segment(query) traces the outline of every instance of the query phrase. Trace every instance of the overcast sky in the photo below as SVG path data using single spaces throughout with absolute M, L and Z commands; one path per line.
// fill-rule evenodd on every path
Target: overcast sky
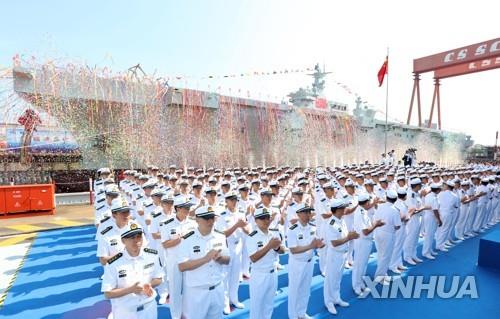
M 119 72 L 139 62 L 147 73 L 165 76 L 190 75 L 190 80 L 170 81 L 171 84 L 206 90 L 220 87 L 221 93 L 249 92 L 253 98 L 280 100 L 291 91 L 310 84 L 310 78 L 304 75 L 246 77 L 242 79 L 214 80 L 200 80 L 202 76 L 311 67 L 318 62 L 333 73 L 327 79 L 327 98 L 353 105 L 354 97 L 334 82 L 344 83 L 374 107 L 383 111 L 385 107 L 385 89 L 377 86 L 376 74 L 390 47 L 390 82 L 389 117 L 406 122 L 412 86 L 412 60 L 416 58 L 495 38 L 500 36 L 500 2 L 479 0 L 467 3 L 452 1 L 323 1 L 261 0 L 105 1 L 100 0 L 72 1 L 3 1 L 0 7 L 3 14 L 0 20 L 0 67 L 11 67 L 13 54 L 34 55 L 41 61 L 54 58 L 111 68 Z M 496 131 L 500 129 L 500 69 L 444 80 L 441 88 L 442 122 L 444 129 L 469 132 L 477 143 L 494 145 Z M 425 74 L 421 86 L 424 117 L 428 118 L 433 90 L 431 74 Z

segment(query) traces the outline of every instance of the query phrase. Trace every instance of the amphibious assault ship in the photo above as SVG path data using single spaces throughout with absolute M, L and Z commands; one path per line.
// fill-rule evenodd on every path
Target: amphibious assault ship
M 0 163 L 3 167 L 0 183 L 30 183 L 58 176 L 55 180 L 74 180 L 74 173 L 81 177 L 81 189 L 89 186 L 83 181 L 98 167 L 111 166 L 115 169 L 139 168 L 151 163 L 162 165 L 176 162 L 178 166 L 194 165 L 199 166 L 210 165 L 241 166 L 291 163 L 295 165 L 343 165 L 347 163 L 364 161 L 377 162 L 383 147 L 380 143 L 387 132 L 390 147 L 401 155 L 409 146 L 419 148 L 419 155 L 427 160 L 458 163 L 472 143 L 469 135 L 390 122 L 386 123 L 376 118 L 376 111 L 358 98 L 354 101 L 355 107 L 350 111 L 348 104 L 327 99 L 324 92 L 328 73 L 317 65 L 309 75 L 313 78 L 312 87 L 301 88 L 289 94 L 289 100 L 277 103 L 170 86 L 163 82 L 147 78 L 135 79 L 91 73 L 85 68 L 60 68 L 44 65 L 35 68 L 15 65 L 12 70 L 12 84 L 2 94 L 10 98 L 0 100 L 0 114 L 4 115 L 0 123 Z M 43 118 L 50 118 L 50 125 L 44 120 L 31 134 L 26 134 L 26 123 L 20 126 L 19 121 L 29 108 L 35 110 Z M 146 150 L 137 155 L 138 147 Z

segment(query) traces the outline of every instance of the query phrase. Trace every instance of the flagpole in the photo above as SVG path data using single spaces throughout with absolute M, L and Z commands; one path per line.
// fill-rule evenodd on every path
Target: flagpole
M 386 76 L 387 74 L 386 89 L 386 107 L 385 112 L 386 116 L 385 121 L 385 141 L 384 152 L 386 155 L 387 157 L 387 146 L 388 118 L 388 103 L 389 83 L 389 78 L 388 65 L 387 67 L 387 71 Z M 387 62 L 388 64 L 389 51 L 389 47 L 387 47 Z

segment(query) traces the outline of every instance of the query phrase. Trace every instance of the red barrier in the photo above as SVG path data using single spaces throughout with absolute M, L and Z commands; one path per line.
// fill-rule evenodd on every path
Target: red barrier
M 27 216 L 54 214 L 55 206 L 55 188 L 53 184 L 35 184 L 31 185 L 0 186 L 0 218 L 7 218 Z

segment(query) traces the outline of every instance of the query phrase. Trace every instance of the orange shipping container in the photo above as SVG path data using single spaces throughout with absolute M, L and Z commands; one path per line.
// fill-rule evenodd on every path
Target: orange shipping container
M 31 211 L 47 210 L 51 210 L 55 209 L 54 185 L 50 184 L 44 185 L 31 185 L 34 187 L 30 187 L 30 205 Z
M 0 188 L 0 214 L 4 214 L 6 213 L 5 198 L 5 193 L 4 189 Z
M 39 213 L 52 214 L 55 208 L 55 189 L 53 184 L 36 184 L 34 185 L 24 185 L 4 186 L 0 186 L 0 213 L 7 214 L 7 217 L 16 217 L 20 215 L 17 213 L 30 213 L 35 214 Z
M 5 191 L 5 198 L 6 202 L 5 204 L 7 213 L 11 213 L 22 212 L 30 211 L 29 190 L 25 185 L 20 186 L 14 186 L 8 187 Z

